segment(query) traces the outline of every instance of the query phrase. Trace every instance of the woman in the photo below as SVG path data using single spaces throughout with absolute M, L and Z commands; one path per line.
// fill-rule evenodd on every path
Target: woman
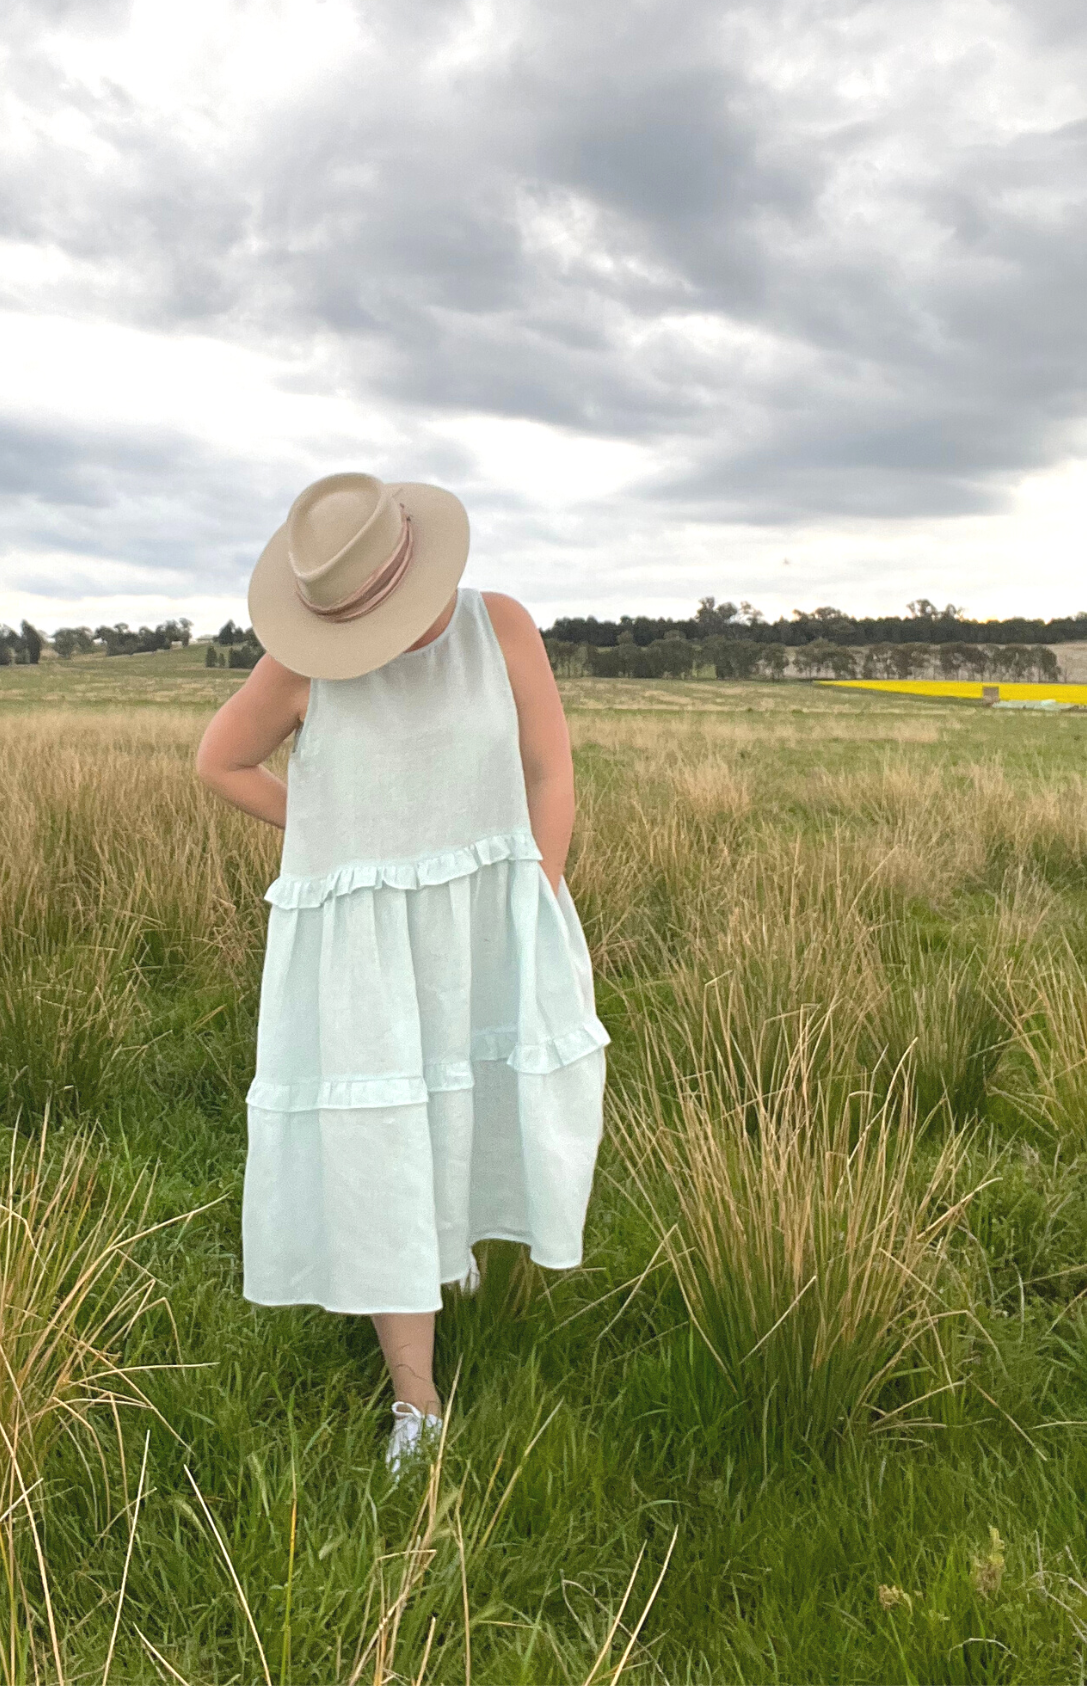
M 198 776 L 228 802 L 285 831 L 280 874 L 271 886 L 242 1205 L 243 1295 L 259 1305 L 312 1304 L 373 1319 L 394 1387 L 393 1428 L 386 1457 L 395 1478 L 407 1452 L 440 1428 L 443 1408 L 432 1375 L 434 1320 L 445 1282 L 473 1291 L 479 1279 L 472 1243 L 490 1237 L 526 1242 L 536 1263 L 563 1271 L 581 1264 L 583 1225 L 601 1133 L 607 1032 L 596 1015 L 588 947 L 563 874 L 575 814 L 572 763 L 565 718 L 541 637 L 525 607 L 509 596 L 459 585 L 468 555 L 468 518 L 458 498 L 441 488 L 350 473 L 325 477 L 303 491 L 257 561 L 248 593 L 251 622 L 267 653 L 208 725 L 197 754 Z M 261 764 L 294 731 L 286 785 Z

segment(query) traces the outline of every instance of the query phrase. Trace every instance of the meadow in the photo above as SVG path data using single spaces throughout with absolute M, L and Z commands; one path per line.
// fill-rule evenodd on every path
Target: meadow
M 0 1088 L 6 1192 L 1 1213 L 0 1681 L 243 1683 L 700 1683 L 1084 1682 L 1087 1655 L 1087 716 L 996 715 L 976 705 L 779 684 L 560 679 L 575 752 L 579 812 L 566 875 L 593 954 L 599 1012 L 610 1032 L 605 1128 L 580 1271 L 545 1273 L 509 1243 L 482 1243 L 480 1294 L 449 1290 L 437 1324 L 437 1377 L 448 1402 L 444 1446 L 429 1474 L 394 1490 L 382 1464 L 391 1398 L 370 1321 L 241 1299 L 240 1192 L 268 885 L 277 872 L 280 835 L 219 802 L 194 778 L 193 753 L 210 712 L 246 675 L 205 670 L 196 651 L 0 670 Z

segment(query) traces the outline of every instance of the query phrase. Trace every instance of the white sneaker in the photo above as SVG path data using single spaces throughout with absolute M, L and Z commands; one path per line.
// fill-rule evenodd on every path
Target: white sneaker
M 464 1276 L 459 1279 L 459 1285 L 464 1295 L 472 1295 L 476 1293 L 480 1285 L 481 1277 L 476 1258 L 473 1251 L 469 1248 L 469 1264 L 468 1269 Z
M 398 1478 L 405 1463 L 418 1452 L 424 1439 L 436 1442 L 442 1427 L 442 1417 L 431 1413 L 424 1414 L 415 1406 L 405 1401 L 396 1401 L 392 1408 L 395 1422 L 386 1453 L 386 1463 L 394 1478 Z

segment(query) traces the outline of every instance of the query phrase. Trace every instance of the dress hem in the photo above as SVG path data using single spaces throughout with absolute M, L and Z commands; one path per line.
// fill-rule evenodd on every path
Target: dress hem
M 408 1306 L 382 1306 L 365 1308 L 331 1305 L 317 1299 L 271 1300 L 260 1299 L 243 1291 L 242 1296 L 248 1303 L 270 1309 L 312 1306 L 335 1314 L 364 1316 L 439 1313 L 444 1307 L 444 1300 L 431 1307 Z M 507 1232 L 489 1230 L 473 1237 L 469 1243 L 469 1249 L 484 1240 L 504 1240 L 527 1245 L 531 1262 L 546 1270 L 567 1271 L 579 1268 L 583 1262 L 583 1253 L 574 1261 L 559 1264 L 546 1262 L 536 1256 L 527 1237 Z M 441 1286 L 452 1286 L 461 1281 L 464 1273 L 443 1280 Z

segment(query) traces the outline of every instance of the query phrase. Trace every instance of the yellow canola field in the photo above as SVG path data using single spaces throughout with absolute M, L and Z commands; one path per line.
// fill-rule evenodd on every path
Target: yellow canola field
M 924 680 L 819 680 L 817 684 L 834 687 L 940 698 L 955 698 L 994 701 L 1039 701 L 1048 700 L 1087 706 L 1087 684 Z

